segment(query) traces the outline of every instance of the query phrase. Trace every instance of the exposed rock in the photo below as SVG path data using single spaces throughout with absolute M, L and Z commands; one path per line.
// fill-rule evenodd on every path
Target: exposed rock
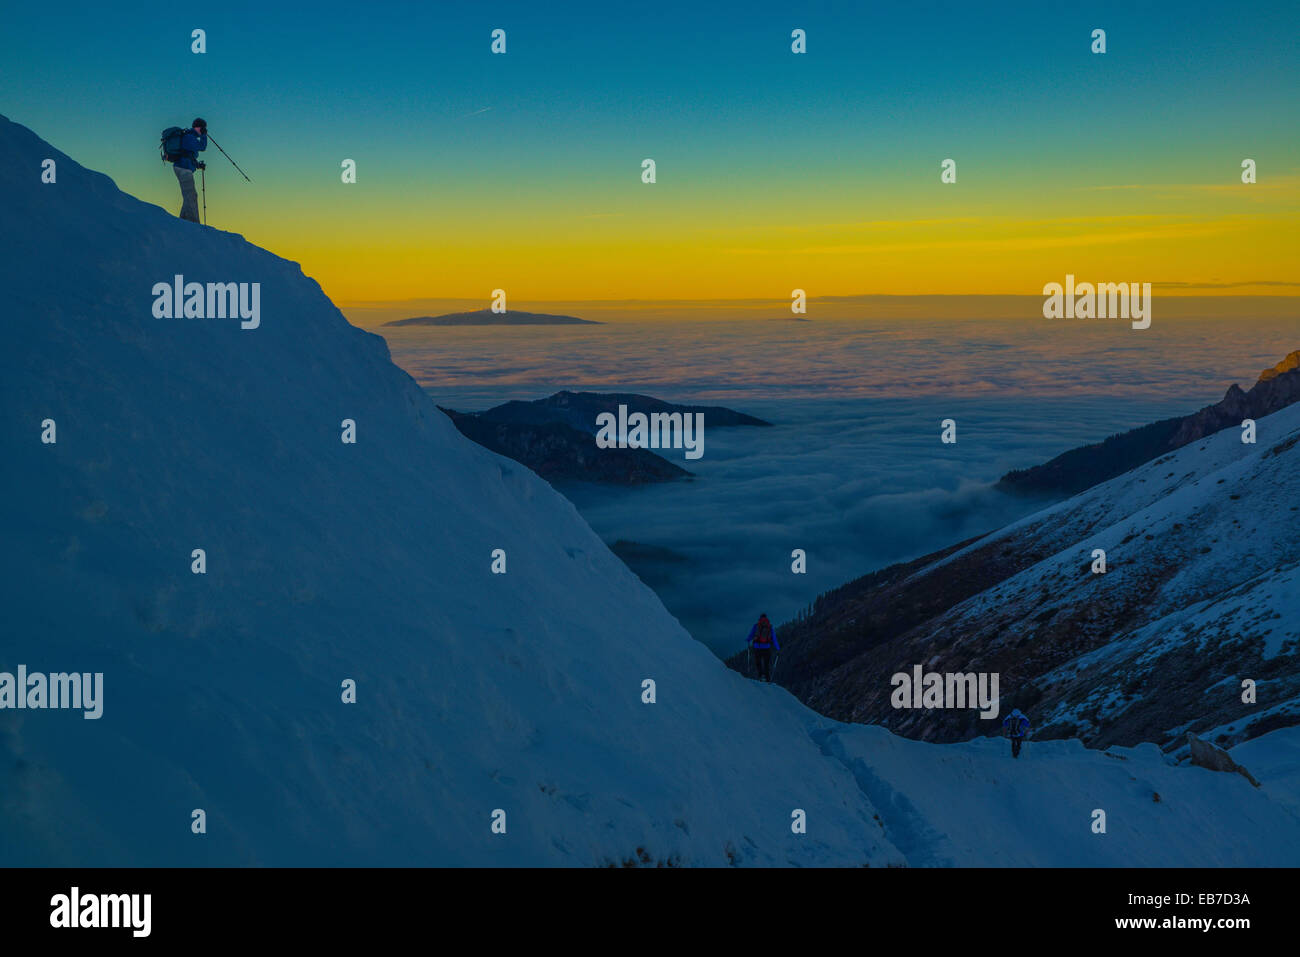
M 1260 783 L 1253 777 L 1247 769 L 1234 761 L 1227 751 L 1199 738 L 1193 732 L 1187 732 L 1187 742 L 1190 748 L 1190 761 L 1194 765 L 1216 771 L 1235 772 L 1244 776 L 1253 786 L 1260 787 Z
M 1282 374 L 1298 368 L 1300 368 L 1300 350 L 1291 353 L 1280 362 L 1272 368 L 1264 371 L 1260 376 L 1260 381 L 1264 381 L 1272 379 Z

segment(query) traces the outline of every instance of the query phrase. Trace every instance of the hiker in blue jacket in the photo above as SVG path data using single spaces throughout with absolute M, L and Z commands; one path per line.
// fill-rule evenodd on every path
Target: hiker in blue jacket
M 187 221 L 199 222 L 198 199 L 194 181 L 194 174 L 197 169 L 205 169 L 205 164 L 197 160 L 197 154 L 207 148 L 207 128 L 205 120 L 201 118 L 195 118 L 190 129 L 185 132 L 181 139 L 180 157 L 173 161 L 173 168 L 181 189 L 184 202 L 179 216 Z
M 747 639 L 748 646 L 752 649 L 759 680 L 771 683 L 771 663 L 773 649 L 780 650 L 772 625 L 766 614 L 762 613 L 750 632 Z
M 1013 758 L 1018 758 L 1024 739 L 1030 731 L 1030 723 L 1027 717 L 1017 709 L 1013 709 L 1012 713 L 1005 718 L 1002 726 L 1004 735 L 1010 738 Z

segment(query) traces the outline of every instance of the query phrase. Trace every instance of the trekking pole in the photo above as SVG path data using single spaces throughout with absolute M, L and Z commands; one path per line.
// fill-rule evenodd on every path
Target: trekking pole
M 211 136 L 209 133 L 207 138 L 222 152 L 222 153 L 242 175 L 247 181 L 251 182 L 251 180 L 238 165 Z
M 772 665 L 769 671 L 768 679 L 770 684 L 773 680 L 776 666 L 779 662 L 779 652 L 775 654 Z
M 203 216 L 202 221 L 205 226 L 206 224 L 206 192 L 205 171 L 205 167 L 200 169 L 201 175 L 202 201 Z

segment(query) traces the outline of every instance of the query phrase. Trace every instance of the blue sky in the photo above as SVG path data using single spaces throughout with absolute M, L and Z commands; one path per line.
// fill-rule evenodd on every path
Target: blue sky
M 236 182 L 221 156 L 209 156 L 209 200 L 218 224 L 298 260 L 328 288 L 351 298 L 486 294 L 488 259 L 525 291 L 554 296 L 745 296 L 771 267 L 728 260 L 742 236 L 703 237 L 720 223 L 773 227 L 797 216 L 824 222 L 846 206 L 856 219 L 1079 215 L 1077 184 L 1207 183 L 1250 154 L 1273 181 L 1297 174 L 1300 4 L 1266 3 L 1239 10 L 1218 4 L 822 4 L 768 3 L 538 4 L 318 3 L 106 4 L 11 5 L 0 41 L 0 110 L 137 196 L 171 208 L 177 188 L 156 157 L 160 128 L 204 115 L 216 138 L 253 177 L 255 189 Z M 922 266 L 891 262 L 887 271 L 914 279 L 898 289 L 857 282 L 845 262 L 822 270 L 812 261 L 797 266 L 825 293 L 954 291 L 924 287 Z M 960 155 L 967 184 L 959 204 L 934 202 L 932 163 Z M 595 289 L 589 274 L 639 253 L 658 263 L 643 276 L 621 273 Z M 656 157 L 662 176 L 651 204 L 635 179 L 642 156 Z M 1011 275 L 983 291 L 963 276 L 951 279 L 956 290 L 1024 293 L 1030 282 Z M 364 192 L 337 189 L 342 158 L 356 159 Z M 507 29 L 508 55 L 489 55 L 490 30 Z M 1109 32 L 1105 59 L 1088 52 L 1093 27 Z M 790 30 L 807 30 L 808 55 L 790 55 Z M 190 33 L 196 26 L 207 31 L 207 54 L 191 54 Z M 1196 270 L 1223 256 L 1217 247 L 1196 254 Z M 670 246 L 685 237 L 702 244 L 675 256 Z M 427 263 L 443 263 L 427 281 L 414 275 Z M 1195 212 L 1202 197 L 1187 196 L 1173 204 Z M 1133 213 L 1132 195 L 1108 198 Z M 1140 213 L 1168 212 L 1142 200 Z M 1161 263 L 1186 258 L 1170 248 Z

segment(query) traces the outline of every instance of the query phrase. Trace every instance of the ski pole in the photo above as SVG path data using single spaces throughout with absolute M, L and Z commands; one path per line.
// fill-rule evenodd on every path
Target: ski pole
M 771 668 L 769 670 L 769 683 L 773 681 L 776 666 L 779 662 L 779 652 L 775 654 Z
M 238 165 L 211 136 L 209 133 L 208 138 L 222 153 L 242 175 L 247 181 L 251 182 L 251 180 Z
M 203 210 L 203 217 L 202 221 L 205 226 L 206 224 L 206 192 L 205 171 L 205 167 L 200 167 L 201 179 Z

